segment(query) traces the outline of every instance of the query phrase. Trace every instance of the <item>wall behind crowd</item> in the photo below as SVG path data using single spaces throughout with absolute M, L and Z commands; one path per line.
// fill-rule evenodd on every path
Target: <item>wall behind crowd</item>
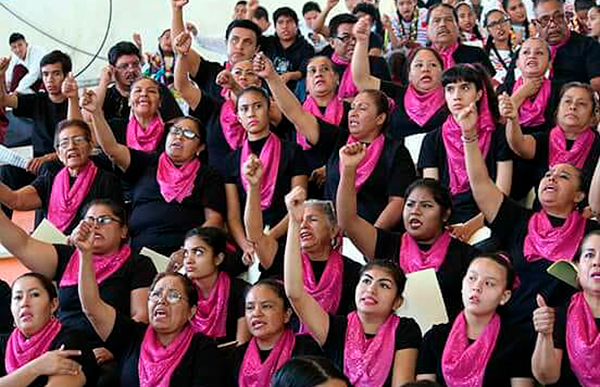
M 45 36 L 10 13 L 6 8 L 13 12 L 44 32 L 75 47 L 94 54 L 100 46 L 106 29 L 109 12 L 109 0 L 0 0 L 0 56 L 8 56 L 10 52 L 8 41 L 10 33 L 18 31 L 24 34 L 29 42 L 49 49 L 59 49 L 69 54 L 73 58 L 75 72 L 79 71 L 93 58 L 89 55 L 78 52 Z M 162 31 L 170 26 L 170 0 L 136 0 L 130 1 L 112 0 L 112 22 L 107 41 L 99 55 L 105 58 L 111 45 L 120 40 L 131 39 L 133 32 L 140 32 L 144 45 L 143 51 L 155 52 L 157 47 L 157 37 Z M 225 29 L 231 18 L 233 7 L 237 0 L 191 0 L 185 10 L 185 20 L 195 23 L 200 33 L 212 36 L 224 35 Z M 305 0 L 264 0 L 259 2 L 269 10 L 270 16 L 276 8 L 285 5 L 292 7 L 300 14 Z M 97 79 L 102 68 L 108 62 L 98 58 L 79 78 L 80 82 Z M 393 0 L 382 0 L 381 8 L 388 10 L 393 9 Z M 344 1 L 341 0 L 333 13 L 345 11 Z M 209 58 L 216 59 L 209 53 L 203 53 Z M 318 0 L 322 6 L 326 3 Z

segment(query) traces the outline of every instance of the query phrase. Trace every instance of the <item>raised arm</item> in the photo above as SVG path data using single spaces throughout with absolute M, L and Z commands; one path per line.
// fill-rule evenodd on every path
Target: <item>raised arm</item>
M 106 120 L 100 104 L 94 92 L 90 90 L 85 90 L 82 100 L 82 108 L 90 115 L 92 123 L 92 127 L 95 137 L 102 149 L 115 164 L 123 171 L 127 170 L 131 161 L 131 157 L 129 149 L 124 145 L 118 143 L 115 138 L 113 133 Z
M 560 377 L 561 366 L 563 351 L 554 347 L 554 342 L 553 335 L 555 319 L 555 310 L 547 306 L 542 296 L 538 294 L 537 299 L 538 308 L 533 312 L 533 320 L 534 328 L 537 333 L 537 337 L 532 359 L 532 368 L 533 374 L 538 381 L 543 384 L 553 384 L 557 382 Z
M 356 170 L 360 161 L 366 156 L 366 145 L 357 142 L 352 144 L 346 145 L 340 149 L 339 153 L 341 169 L 340 176 L 336 198 L 337 213 L 339 225 L 362 253 L 369 259 L 374 259 L 377 236 L 376 228 L 371 224 L 359 216 L 357 210 L 357 194 L 355 186 L 356 174 Z
M 506 119 L 506 139 L 511 149 L 520 157 L 524 159 L 532 159 L 535 157 L 536 141 L 533 136 L 523 134 L 520 126 L 518 114 L 518 105 L 513 101 L 514 97 L 510 97 L 505 93 L 499 96 L 499 108 L 501 116 Z
M 304 203 L 306 199 L 306 191 L 300 187 L 295 187 L 285 198 L 286 205 L 288 209 L 288 215 L 289 221 L 285 251 L 284 262 L 284 284 L 286 293 L 296 313 L 302 322 L 306 326 L 319 345 L 323 346 L 326 341 L 329 330 L 329 315 L 313 297 L 308 294 L 304 287 L 303 272 L 301 257 L 299 233 L 301 223 L 303 216 Z
M 353 27 L 353 31 L 356 41 L 351 63 L 352 69 L 352 78 L 354 82 L 359 90 L 374 89 L 380 89 L 381 80 L 379 78 L 372 76 L 370 72 L 369 53 L 368 44 L 369 46 L 370 25 L 366 17 L 362 17 Z
M 72 75 L 72 73 L 69 73 L 62 83 L 61 90 L 63 94 L 67 97 L 68 101 L 68 106 L 67 119 L 76 119 L 83 120 L 79 105 L 78 85 L 75 79 Z
M 70 242 L 77 247 L 79 254 L 79 263 L 78 292 L 83 311 L 98 335 L 104 341 L 106 341 L 113 329 L 116 319 L 116 309 L 103 301 L 100 295 L 92 259 L 92 247 L 94 235 L 94 225 L 83 219 L 70 237 Z
M 183 19 L 183 8 L 190 0 L 171 0 L 172 9 L 171 30 L 171 40 L 174 42 L 177 37 L 180 34 L 185 31 L 185 27 Z M 191 74 L 195 76 L 199 70 L 202 58 L 195 50 L 191 49 L 188 55 L 187 62 L 188 60 L 188 68 Z
M 5 76 L 9 65 L 10 59 L 6 57 L 0 57 L 0 107 L 7 107 L 16 108 L 18 104 L 18 99 L 16 93 L 9 93 L 6 87 L 6 81 Z
M 472 193 L 479 208 L 489 223 L 494 220 L 504 199 L 504 195 L 494 182 L 490 177 L 481 152 L 478 146 L 477 124 L 478 116 L 476 105 L 474 103 L 463 109 L 459 116 L 459 124 L 461 127 L 463 144 L 465 155 L 465 162 Z
M 330 33 L 329 29 L 325 26 L 326 20 L 328 16 L 331 11 L 339 2 L 339 0 L 328 0 L 324 8 L 313 24 L 313 32 L 321 34 L 325 37 L 329 37 Z
M 308 142 L 314 145 L 318 143 L 320 130 L 317 119 L 311 114 L 303 109 L 301 104 L 274 69 L 273 65 L 270 59 L 261 52 L 255 56 L 254 63 L 254 71 L 262 78 L 266 81 L 278 106 L 284 115 L 295 125 L 297 130 L 307 138 Z
M 173 42 L 173 48 L 177 57 L 175 64 L 174 77 L 174 81 L 175 89 L 179 92 L 181 96 L 192 109 L 196 109 L 200 102 L 202 97 L 202 92 L 199 87 L 189 79 L 189 62 L 188 57 L 190 52 L 192 40 L 191 34 L 183 30 L 175 39 Z
M 29 236 L 25 231 L 8 219 L 4 212 L 0 210 L 0 243 L 25 266 L 32 271 L 40 273 L 49 278 L 53 278 L 56 273 L 58 262 L 58 258 L 56 250 L 53 245 L 39 241 Z

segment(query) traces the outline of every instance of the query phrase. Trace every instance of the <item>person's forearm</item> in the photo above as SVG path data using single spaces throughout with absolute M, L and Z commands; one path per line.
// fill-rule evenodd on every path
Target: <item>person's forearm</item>
M 6 206 L 11 209 L 15 209 L 18 205 L 18 194 L 13 190 L 4 184 L 0 182 L 0 202 Z
M 81 303 L 82 309 L 92 324 L 99 319 L 102 309 L 100 306 L 103 302 L 101 298 L 92 261 L 91 252 L 86 252 L 86 257 L 79 258 L 78 289 L 79 296 Z M 85 254 L 80 252 L 81 255 Z
M 26 387 L 33 383 L 40 376 L 35 369 L 35 360 L 29 362 L 23 366 L 19 368 L 13 372 L 0 378 L 0 387 Z
M 68 99 L 68 108 L 67 119 L 71 120 L 72 119 L 83 120 L 83 115 L 82 117 L 81 111 L 79 107 L 79 99 L 78 95 Z
M 104 102 L 106 97 L 107 90 L 110 83 L 110 79 L 106 79 L 105 77 L 101 77 L 100 81 L 98 85 L 94 90 L 95 93 L 97 97 L 99 103 L 97 104 L 100 106 L 104 106 Z
M 175 42 L 175 40 L 179 34 L 185 31 L 185 27 L 183 19 L 183 9 L 180 7 L 172 6 L 171 31 L 171 42 Z M 202 59 L 198 53 L 191 48 L 188 54 L 187 53 L 189 64 L 188 70 L 192 76 L 195 76 L 199 69 L 200 64 Z
M 288 215 L 286 215 L 281 221 L 270 230 L 270 236 L 277 240 L 286 234 L 288 226 Z
M 370 72 L 370 65 L 368 55 L 368 42 L 357 41 L 355 47 L 352 57 L 351 65 L 352 71 L 352 78 L 359 90 L 374 89 L 380 89 L 380 80 L 377 78 L 372 76 Z
M 252 242 L 259 242 L 263 235 L 263 221 L 261 205 L 260 183 L 258 186 L 250 185 L 247 194 L 246 204 L 244 212 L 244 221 L 247 239 Z
M 284 262 L 284 285 L 286 294 L 292 303 L 301 297 L 305 291 L 303 279 L 303 271 L 301 257 L 299 235 L 299 226 L 297 222 L 288 217 L 290 219 L 288 223 L 287 238 L 285 247 Z
M 327 4 L 319 15 L 315 21 L 313 25 L 313 33 L 317 33 L 322 35 L 326 38 L 330 36 L 330 31 L 325 27 L 325 23 L 328 16 L 332 9 L 333 8 L 328 5 L 330 4 Z
M 106 120 L 102 111 L 92 113 L 92 128 L 94 132 L 96 140 L 100 146 L 103 150 L 109 157 L 114 158 L 119 144 L 118 144 L 114 135 Z
M 553 339 L 551 335 L 538 334 L 537 336 L 536 343 L 532 358 L 532 371 L 537 380 L 543 384 L 554 384 L 560 377 L 560 364 L 556 356 Z
M 400 198 L 390 200 L 385 208 L 381 213 L 377 219 L 374 225 L 375 227 L 386 230 L 390 230 L 394 228 L 402 219 L 402 212 L 403 208 L 404 200 Z
M 346 230 L 350 227 L 352 223 L 358 220 L 357 207 L 357 197 L 355 185 L 356 175 L 356 168 L 343 168 L 340 174 L 340 180 L 338 186 L 336 197 L 336 203 L 338 222 L 342 229 Z
M 494 184 L 489 175 L 482 153 L 478 146 L 478 140 L 467 142 L 463 142 L 463 144 L 465 155 L 466 168 L 474 196 L 476 197 L 480 186 L 487 184 Z M 479 199 L 484 200 L 484 197 Z
M 202 91 L 194 85 L 193 85 L 188 76 L 190 67 L 189 59 L 189 55 L 177 55 L 177 59 L 175 63 L 174 76 L 174 84 L 175 88 L 190 107 L 191 109 L 195 109 L 200 102 L 202 95 Z
M 505 131 L 506 133 L 506 138 L 510 148 L 518 155 L 522 157 L 524 153 L 523 145 L 525 141 L 525 136 L 524 136 L 517 116 L 515 119 L 508 119 L 506 123 L 506 127 Z

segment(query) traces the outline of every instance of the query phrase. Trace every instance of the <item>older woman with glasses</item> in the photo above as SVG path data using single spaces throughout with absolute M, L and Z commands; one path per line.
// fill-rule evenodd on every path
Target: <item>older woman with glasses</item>
M 82 306 L 94 329 L 110 350 L 120 359 L 121 371 L 120 383 L 124 386 L 194 386 L 213 387 L 222 386 L 220 357 L 214 341 L 199 333 L 195 333 L 190 323 L 195 313 L 199 294 L 190 279 L 178 273 L 160 273 L 152 283 L 147 301 L 147 310 L 150 324 L 135 321 L 106 302 L 100 293 L 97 283 L 93 251 L 96 229 L 93 223 L 85 221 L 79 225 L 71 239 L 78 249 L 78 268 L 77 273 Z
M 182 246 L 185 234 L 189 229 L 200 226 L 222 227 L 225 214 L 225 191 L 222 177 L 212 168 L 203 164 L 198 156 L 205 149 L 206 133 L 205 128 L 194 117 L 181 117 L 175 120 L 168 130 L 164 152 L 153 154 L 127 147 L 116 140 L 105 119 L 94 92 L 88 90 L 83 99 L 83 107 L 92 117 L 92 125 L 99 143 L 103 150 L 123 173 L 123 179 L 132 185 L 132 209 L 130 223 L 132 247 L 136 251 L 146 246 L 166 255 L 177 250 Z
M 41 209 L 45 217 L 60 230 L 66 234 L 70 233 L 81 220 L 83 208 L 95 199 L 109 198 L 117 202 L 122 202 L 121 185 L 119 179 L 113 174 L 96 166 L 90 158 L 92 149 L 90 128 L 84 121 L 74 119 L 61 121 L 58 125 L 55 134 L 55 146 L 58 156 L 64 167 L 55 171 L 51 171 L 38 177 L 29 185 L 17 190 L 13 190 L 0 182 L 0 202 L 14 210 L 25 211 Z

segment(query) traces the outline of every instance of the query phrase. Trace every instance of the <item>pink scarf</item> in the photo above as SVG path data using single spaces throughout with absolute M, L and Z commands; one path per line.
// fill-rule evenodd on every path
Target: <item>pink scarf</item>
M 549 167 L 552 167 L 557 164 L 565 163 L 570 164 L 580 169 L 583 167 L 588 157 L 594 142 L 595 136 L 591 128 L 589 127 L 582 132 L 578 134 L 573 145 L 570 150 L 567 150 L 567 141 L 563 129 L 557 126 L 550 131 L 549 142 Z
M 126 144 L 129 148 L 149 153 L 156 151 L 160 141 L 161 141 L 165 130 L 165 126 L 163 121 L 159 114 L 157 114 L 146 128 L 142 127 L 135 116 L 132 114 L 128 123 L 126 133 Z
M 571 36 L 571 32 L 570 29 L 567 29 L 567 33 L 564 39 L 556 45 L 552 46 L 550 46 L 550 71 L 549 75 L 550 79 L 553 79 L 554 71 L 554 61 L 558 52 L 559 49 L 565 45 L 569 41 Z
M 571 302 L 568 308 L 566 330 L 566 345 L 571 367 L 579 382 L 585 387 L 600 386 L 600 368 L 598 368 L 598 362 L 600 359 L 600 336 L 591 310 L 585 299 L 583 292 L 579 292 L 572 296 Z
M 451 194 L 456 195 L 470 190 L 465 161 L 463 145 L 461 137 L 461 128 L 452 115 L 449 115 L 442 127 L 442 137 L 446 150 L 448 162 L 448 170 Z M 478 146 L 482 153 L 484 160 L 490 148 L 492 139 L 492 135 L 495 129 L 494 121 L 488 106 L 487 94 L 484 88 L 480 103 L 478 123 Z
M 344 108 L 343 101 L 336 95 L 327 105 L 325 113 L 323 114 L 313 97 L 309 96 L 307 98 L 303 104 L 303 109 L 318 118 L 322 119 L 327 123 L 339 126 L 342 120 L 344 113 Z M 306 137 L 297 130 L 296 133 L 296 142 L 305 150 L 311 149 L 311 147 L 306 138 Z
M 263 176 L 261 186 L 261 209 L 264 210 L 271 206 L 273 199 L 278 172 L 282 149 L 282 144 L 275 134 L 270 133 L 268 138 L 262 149 L 259 157 L 262 164 Z M 247 159 L 251 153 L 249 140 L 245 140 L 243 145 L 240 160 L 240 176 L 244 190 L 247 192 L 248 188 L 248 183 L 243 174 L 241 173 L 243 164 Z
M 414 88 L 412 84 L 409 84 L 404 97 L 404 107 L 408 116 L 421 127 L 422 127 L 444 106 L 445 102 L 444 92 L 442 87 L 437 87 L 433 90 L 426 93 L 420 93 Z
M 458 48 L 459 47 L 459 43 L 457 42 L 455 43 L 449 47 L 444 49 L 437 49 L 436 47 L 436 50 L 442 58 L 443 60 L 444 69 L 446 69 L 446 70 L 455 65 L 455 61 L 453 57 L 453 55 Z
M 97 284 L 100 284 L 122 267 L 127 262 L 131 255 L 131 249 L 128 244 L 124 244 L 117 253 L 113 254 L 97 255 L 93 254 L 93 264 L 96 275 L 96 280 Z M 73 286 L 78 284 L 79 262 L 80 258 L 78 250 L 75 250 L 70 259 L 62 276 L 59 287 Z
M 401 268 L 406 274 L 430 268 L 434 268 L 436 273 L 444 262 L 448 249 L 449 245 L 452 239 L 449 231 L 444 231 L 435 241 L 428 251 L 422 251 L 413 237 L 407 231 L 402 235 L 399 262 Z
M 159 157 L 156 178 L 160 188 L 161 193 L 166 202 L 176 201 L 181 204 L 184 199 L 191 195 L 194 187 L 194 183 L 201 165 L 200 161 L 196 158 L 189 161 L 179 168 L 173 164 L 171 160 L 164 151 Z
M 72 187 L 70 187 L 70 175 L 67 167 L 64 167 L 56 176 L 53 183 L 48 208 L 48 220 L 60 230 L 64 232 L 75 218 L 81 205 L 88 194 L 97 174 L 98 169 L 92 161 L 88 161 L 84 167 L 80 170 Z
M 336 314 L 341 300 L 343 280 L 343 260 L 342 256 L 338 250 L 332 250 L 326 264 L 325 269 L 318 283 L 317 283 L 308 254 L 302 252 L 302 263 L 304 275 L 304 286 L 306 290 L 326 312 Z M 298 334 L 309 333 L 304 324 L 301 324 Z
M 344 354 L 344 374 L 348 376 L 353 386 L 358 387 L 381 387 L 385 382 L 392 368 L 395 355 L 395 337 L 400 318 L 392 313 L 384 323 L 379 328 L 374 338 L 368 339 L 365 334 L 360 320 L 356 312 L 351 312 L 348 316 Z
M 496 341 L 499 334 L 501 324 L 499 315 L 495 314 L 478 339 L 473 343 L 469 345 L 469 339 L 467 335 L 467 322 L 463 311 L 458 316 L 453 324 L 445 345 L 441 361 L 443 374 L 445 382 L 448 386 L 457 387 L 482 387 L 487 364 L 495 347 Z
M 154 330 L 150 324 L 147 328 L 141 345 L 138 365 L 139 381 L 140 387 L 169 387 L 172 375 L 187 352 L 190 346 L 194 334 L 193 330 L 188 323 L 172 342 L 165 347 L 160 343 Z
M 218 338 L 226 336 L 226 331 L 227 309 L 230 292 L 231 279 L 225 272 L 219 272 L 217 280 L 211 290 L 207 299 L 204 298 L 200 288 L 198 288 L 199 299 L 196 312 L 190 323 L 195 332 L 199 332 L 207 336 L 214 338 Z
M 6 345 L 5 362 L 5 368 L 8 375 L 29 362 L 39 357 L 48 351 L 52 343 L 62 328 L 60 321 L 56 317 L 51 317 L 41 330 L 36 333 L 29 338 L 25 337 L 22 332 L 15 328 L 10 335 Z
M 346 67 L 342 75 L 338 89 L 338 96 L 340 99 L 353 98 L 360 92 L 354 83 L 352 77 L 352 73 L 350 60 L 341 57 L 334 53 L 333 53 L 331 57 L 332 62 L 338 65 L 346 66 Z
M 240 149 L 246 137 L 246 132 L 239 121 L 235 110 L 235 106 L 232 100 L 227 97 L 221 108 L 219 119 L 220 121 L 222 132 L 230 148 L 234 150 Z
M 545 211 L 541 210 L 533 215 L 529 220 L 527 235 L 524 241 L 524 256 L 528 262 L 533 262 L 544 259 L 554 262 L 560 259 L 572 260 L 577 250 L 578 246 L 584 235 L 586 224 L 585 218 L 576 210 L 571 213 L 565 222 L 561 227 L 554 228 L 551 223 Z
M 378 137 L 367 146 L 365 158 L 359 163 L 356 173 L 355 187 L 358 192 L 364 183 L 368 180 L 375 168 L 383 151 L 385 136 L 379 133 Z M 359 141 L 352 136 L 347 139 L 347 145 Z M 340 175 L 342 166 L 340 162 Z
M 267 387 L 271 385 L 270 382 L 272 376 L 285 362 L 291 358 L 295 343 L 295 335 L 291 329 L 285 329 L 274 347 L 263 364 L 261 360 L 258 345 L 254 336 L 250 341 L 244 356 L 240 369 L 238 380 L 239 387 Z
M 533 101 L 528 97 L 521 105 L 519 109 L 519 121 L 522 126 L 527 127 L 532 127 L 540 125 L 545 122 L 545 115 L 544 115 L 551 93 L 551 81 L 545 78 L 540 88 Z M 515 83 L 513 87 L 513 93 L 519 89 L 523 85 L 524 81 L 521 76 Z

